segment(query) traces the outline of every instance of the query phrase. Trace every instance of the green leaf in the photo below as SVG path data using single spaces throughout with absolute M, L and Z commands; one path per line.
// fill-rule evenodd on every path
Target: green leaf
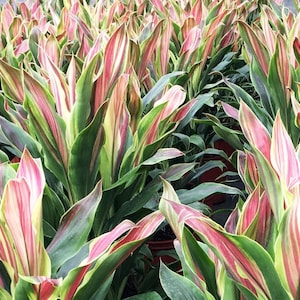
M 142 165 L 154 165 L 163 161 L 171 159 L 182 156 L 185 154 L 179 150 L 175 148 L 160 148 L 162 149 L 158 149 L 158 151 L 151 157 L 143 162 Z
M 162 212 L 171 226 L 179 241 L 180 241 L 184 226 L 187 226 L 200 237 L 203 242 L 212 250 L 226 269 L 229 276 L 237 285 L 241 292 L 245 295 L 247 299 L 255 299 L 256 295 L 260 299 L 290 299 L 280 280 L 272 259 L 265 249 L 256 242 L 244 236 L 240 236 L 227 233 L 221 226 L 200 212 L 180 203 L 174 190 L 170 184 L 164 181 L 164 192 L 159 204 L 159 208 Z
M 0 166 L 0 199 L 1 197 L 1 200 L 3 195 L 4 189 L 8 181 L 16 177 L 16 172 L 13 167 L 9 164 L 5 163 L 1 163 Z
M 23 103 L 24 99 L 24 88 L 23 73 L 21 69 L 18 69 L 11 66 L 5 62 L 1 59 L 0 61 L 0 65 L 1 85 L 2 83 L 1 89 L 3 89 L 4 93 L 11 99 L 18 102 L 19 103 Z
M 150 91 L 144 96 L 142 100 L 143 104 L 143 111 L 146 107 L 146 106 L 150 104 L 155 98 L 161 94 L 171 78 L 177 76 L 184 74 L 185 73 L 181 71 L 177 71 L 165 75 L 161 77 Z
M 218 193 L 226 194 L 239 195 L 243 196 L 243 192 L 239 189 L 234 187 L 232 187 L 219 183 L 211 182 L 206 182 L 196 186 L 196 187 L 190 190 L 178 190 L 177 193 L 181 202 L 184 204 L 189 204 L 196 201 L 200 201 L 213 194 Z
M 74 141 L 79 133 L 86 127 L 88 118 L 91 112 L 91 101 L 90 103 L 92 93 L 94 72 L 98 61 L 98 55 L 96 55 L 89 64 L 84 70 L 81 74 L 77 82 L 76 87 L 76 100 L 71 112 L 70 123 L 70 145 Z
M 39 157 L 40 153 L 38 149 L 38 145 L 31 135 L 13 123 L 2 117 L 0 117 L 0 129 L 1 127 L 0 136 L 0 140 L 2 144 L 7 145 L 11 147 L 11 152 L 17 156 L 20 157 L 25 147 L 28 149 L 31 154 L 35 157 Z
M 271 132 L 273 123 L 272 118 L 266 110 L 261 108 L 257 103 L 252 97 L 251 95 L 247 93 L 247 92 L 237 85 L 224 79 L 225 84 L 233 91 L 235 96 L 238 101 L 243 100 L 252 111 L 264 125 L 268 130 L 270 132 Z
M 161 296 L 156 292 L 147 292 L 149 293 L 145 293 L 129 297 L 128 297 L 123 300 L 162 300 Z
M 71 209 L 66 212 L 61 221 L 60 225 L 54 238 L 47 248 L 47 251 L 51 260 L 52 273 L 55 274 L 58 268 L 67 260 L 75 255 L 79 251 L 86 241 L 91 230 L 94 218 L 97 208 L 102 196 L 102 189 L 101 182 L 99 182 L 91 193 L 83 199 L 79 201 L 71 207 Z
M 186 262 L 190 268 L 194 271 L 194 274 L 199 274 L 199 270 L 205 279 L 206 286 L 208 291 L 213 295 L 215 299 L 219 299 L 216 282 L 215 265 L 207 254 L 207 251 L 204 250 L 204 245 L 200 246 L 193 235 L 188 229 L 184 228 L 182 239 L 182 249 Z M 191 281 L 193 279 L 191 275 Z
M 136 224 L 126 220 L 116 226 L 113 230 L 98 237 L 91 242 L 89 249 L 89 256 L 82 262 L 78 268 L 72 270 L 67 276 L 64 281 L 62 296 L 66 299 L 72 299 L 70 297 L 75 300 L 85 299 L 91 299 L 91 297 L 95 297 L 100 286 L 106 283 L 107 280 L 119 265 L 134 251 L 140 246 L 141 246 L 145 239 L 152 235 L 165 218 L 157 211 L 146 216 Z M 128 233 L 116 242 L 114 241 L 121 237 L 127 230 L 131 230 Z
M 257 166 L 259 171 L 260 177 L 269 199 L 270 204 L 277 224 L 279 224 L 284 212 L 284 196 L 288 196 L 288 192 L 284 195 L 277 175 L 274 170 L 270 164 L 261 152 L 255 148 L 253 148 L 254 153 L 256 157 Z
M 103 115 L 106 105 L 103 105 L 97 112 L 90 125 L 80 132 L 78 136 L 77 136 L 71 149 L 68 174 L 69 174 L 69 179 L 75 200 L 78 200 L 87 195 L 94 187 L 98 170 L 100 149 L 103 142 L 103 131 L 102 127 Z
M 0 289 L 0 299 L 11 300 L 12 298 L 12 297 L 5 289 L 1 288 Z
M 179 299 L 184 300 L 191 300 L 200 299 L 207 300 L 207 298 L 203 292 L 190 280 L 185 277 L 179 275 L 171 270 L 162 262 L 160 264 L 160 270 L 159 274 L 161 283 L 164 290 L 168 296 L 171 300 L 175 300 Z
M 21 276 L 16 286 L 14 295 L 14 299 L 27 300 L 47 299 L 48 300 L 57 300 L 59 297 L 59 286 L 62 280 L 58 279 L 53 279 L 41 276 Z
M 283 283 L 287 290 L 289 290 L 293 297 L 293 299 L 299 299 L 299 292 L 300 294 L 299 285 L 300 273 L 298 256 L 300 252 L 299 243 L 300 238 L 299 233 L 299 220 L 300 202 L 296 199 L 288 209 L 287 209 L 280 224 L 279 231 L 276 242 L 275 247 L 275 265 L 279 275 L 281 278 Z
M 65 135 L 65 123 L 56 112 L 55 109 L 54 100 L 52 95 L 42 84 L 27 73 L 24 73 L 26 91 L 26 95 L 24 103 L 24 107 L 28 111 L 31 128 L 42 146 L 45 160 L 45 165 L 63 184 L 66 189 L 68 189 L 68 183 L 66 169 L 68 158 L 68 152 Z

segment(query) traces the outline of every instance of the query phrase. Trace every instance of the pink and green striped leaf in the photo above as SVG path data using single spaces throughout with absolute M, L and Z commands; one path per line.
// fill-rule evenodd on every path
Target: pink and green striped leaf
M 283 123 L 279 114 L 278 113 L 274 122 L 272 137 L 271 148 L 271 162 L 273 167 L 277 173 L 281 182 L 291 191 L 294 186 L 298 186 L 300 182 L 300 163 L 291 139 Z
M 179 110 L 180 105 L 185 101 L 185 93 L 180 86 L 174 86 L 169 90 L 159 99 L 155 102 L 154 106 L 141 120 L 139 124 L 138 129 L 133 138 L 133 145 L 126 151 L 121 167 L 120 175 L 122 175 L 131 170 L 133 166 L 136 166 L 154 155 L 157 150 L 162 146 L 162 142 L 170 135 L 176 124 L 168 121 L 174 117 Z
M 0 71 L 2 88 L 5 94 L 11 99 L 21 104 L 24 102 L 25 95 L 24 88 L 23 73 L 21 69 L 18 69 L 11 66 L 7 63 L 1 59 L 0 60 Z
M 158 78 L 160 78 L 164 75 L 168 73 L 170 55 L 169 51 L 170 47 L 170 43 L 173 30 L 171 21 L 170 20 L 166 20 L 165 24 L 160 37 L 162 41 L 165 41 L 159 45 L 161 46 L 156 49 L 158 53 L 157 54 L 155 63 L 157 75 Z
M 249 51 L 259 67 L 260 67 L 263 74 L 267 77 L 268 73 L 269 63 L 270 57 L 267 49 L 263 43 L 259 38 L 253 29 L 247 24 L 245 22 L 239 21 L 238 26 L 239 24 L 239 28 L 240 34 L 242 38 L 245 42 Z
M 300 252 L 299 243 L 300 239 L 299 230 L 300 226 L 299 219 L 300 207 L 299 196 L 299 192 L 297 196 L 292 204 L 287 210 L 284 215 L 282 221 L 280 225 L 275 247 L 275 265 L 279 275 L 283 283 L 287 290 L 289 290 L 294 300 L 295 299 L 299 298 L 299 294 L 300 288 L 299 289 L 300 275 L 300 266 L 298 257 Z
M 15 286 L 19 275 L 32 276 L 44 275 L 45 276 L 50 276 L 50 260 L 43 245 L 42 224 L 42 195 L 45 184 L 45 180 L 40 161 L 32 158 L 28 151 L 25 149 L 20 162 L 19 168 L 16 175 L 16 178 L 9 181 L 5 188 L 1 204 L 1 224 L 0 237 L 2 246 L 0 251 L 1 260 L 12 268 L 14 273 L 12 280 Z
M 46 49 L 41 48 L 39 49 L 40 55 L 44 57 L 40 62 L 44 70 L 46 71 L 49 78 L 49 84 L 56 106 L 57 113 L 64 119 L 67 124 L 69 121 L 71 108 L 72 108 L 68 86 L 65 77 L 63 73 L 58 67 L 48 56 Z
M 246 104 L 241 100 L 240 107 L 239 118 L 241 127 L 245 136 L 251 145 L 258 149 L 265 157 L 269 162 L 270 160 L 271 139 L 270 135 L 265 127 L 258 118 Z
M 66 172 L 68 164 L 68 151 L 65 136 L 65 123 L 58 115 L 55 110 L 53 97 L 52 96 L 47 89 L 42 86 L 41 83 L 36 80 L 27 73 L 24 73 L 24 78 L 26 90 L 26 98 L 24 104 L 24 106 L 28 113 L 31 124 L 40 144 L 42 145 L 45 156 L 45 164 L 63 184 L 68 189 L 67 175 Z
M 91 193 L 87 196 L 73 205 L 64 215 L 61 220 L 55 236 L 47 248 L 47 252 L 51 260 L 52 274 L 55 274 L 60 266 L 67 260 L 76 254 L 86 242 L 89 234 L 92 227 L 96 211 L 102 196 L 102 184 L 100 181 Z
M 62 296 L 65 299 L 80 299 L 84 298 L 91 299 L 97 292 L 97 288 L 99 289 L 106 281 L 120 264 L 134 251 L 141 245 L 146 238 L 153 234 L 158 227 L 163 222 L 164 218 L 158 211 L 145 217 L 136 224 L 126 220 L 121 223 L 111 231 L 102 235 L 91 242 L 90 247 L 89 256 L 83 261 L 79 267 L 71 271 L 64 280 L 62 290 Z M 126 235 L 114 243 L 113 242 L 126 232 L 126 231 L 130 230 Z M 98 299 L 105 298 L 105 295 L 97 295 Z
M 253 150 L 260 178 L 269 200 L 270 205 L 276 221 L 278 225 L 280 221 L 284 212 L 284 208 L 286 204 L 285 202 L 289 203 L 290 194 L 287 190 L 283 191 L 280 182 L 276 173 L 270 163 L 260 151 L 253 147 Z
M 130 116 L 126 105 L 129 80 L 129 74 L 123 74 L 118 79 L 112 91 L 112 93 L 107 105 L 106 113 L 103 122 L 103 127 L 105 138 L 100 154 L 100 172 L 103 183 L 105 189 L 118 179 L 118 175 L 122 159 L 126 150 L 126 146 L 128 137 L 129 120 Z
M 240 214 L 237 226 L 236 233 L 240 235 L 244 235 L 256 241 L 266 249 L 269 249 L 270 243 L 274 240 L 272 236 L 274 224 L 273 215 L 269 201 L 266 193 L 259 190 L 262 189 L 258 186 L 249 196 L 246 201 L 244 205 Z
M 137 73 L 139 79 L 143 82 L 146 76 L 147 77 L 148 76 L 146 71 L 148 67 L 151 63 L 155 65 L 155 62 L 153 56 L 155 51 L 160 43 L 162 35 L 164 24 L 165 23 L 162 19 L 155 27 L 151 33 L 151 34 L 146 40 L 142 42 L 141 47 L 141 51 L 139 63 Z M 157 75 L 154 69 L 154 76 L 156 76 Z M 166 48 L 161 50 L 166 51 Z M 164 56 L 167 53 L 163 53 Z
M 268 77 L 268 83 L 269 87 L 268 90 L 272 99 L 275 112 L 279 111 L 280 109 L 281 117 L 285 124 L 289 124 L 291 120 L 289 119 L 288 114 L 288 108 L 290 101 L 290 90 L 292 82 L 292 70 L 289 56 L 288 55 L 288 49 L 287 43 L 285 38 L 279 34 L 278 34 L 276 38 L 276 47 L 275 52 L 270 61 Z
M 174 242 L 179 244 L 176 248 L 177 253 L 180 251 L 182 252 L 180 259 L 183 267 L 184 276 L 190 279 L 205 293 L 208 298 L 212 295 L 215 297 L 212 299 L 218 299 L 218 290 L 216 282 L 216 271 L 217 267 L 211 257 L 209 252 L 207 248 L 203 243 L 199 243 L 189 229 L 185 228 L 184 229 L 182 237 L 181 244 L 177 241 Z M 185 264 L 189 268 L 184 268 Z M 177 250 L 180 246 L 182 249 Z M 195 259 L 196 256 L 200 259 Z
M 51 279 L 44 276 L 20 276 L 20 280 L 17 283 L 15 291 L 13 295 L 15 299 L 40 299 L 55 300 L 59 298 L 59 290 L 61 282 L 61 279 Z
M 238 170 L 239 174 L 243 181 L 245 185 L 246 190 L 250 193 L 254 190 L 259 183 L 259 176 L 254 156 L 251 152 L 247 151 L 241 152 L 243 151 L 238 151 Z
M 215 254 L 220 260 L 225 268 L 227 273 L 247 299 L 268 298 L 273 299 L 278 298 L 291 299 L 283 287 L 276 271 L 272 260 L 268 253 L 257 243 L 246 237 L 226 233 L 222 227 L 200 212 L 179 203 L 175 195 L 175 202 L 172 198 L 175 193 L 170 185 L 167 186 L 168 192 L 165 192 L 161 199 L 159 207 L 178 238 L 180 238 L 183 226 L 186 225 L 198 234 L 199 236 Z
M 161 121 L 169 117 L 178 110 L 179 107 L 184 103 L 186 96 L 185 91 L 179 86 L 173 86 L 158 100 L 154 103 L 154 107 L 161 106 L 159 105 L 165 104 L 152 122 L 151 127 L 146 128 L 144 135 L 146 144 L 150 144 L 154 142 L 159 133 L 159 125 Z
M 89 123 L 89 119 L 94 116 L 91 105 L 94 84 L 93 80 L 96 67 L 99 58 L 97 54 L 81 73 L 79 78 L 77 81 L 75 91 L 75 102 L 71 111 L 70 122 L 69 127 L 67 127 L 67 135 L 69 144 L 72 145 L 74 141 L 78 135 Z
M 130 45 L 128 37 L 125 26 L 122 25 L 113 33 L 107 44 L 104 52 L 103 63 L 103 68 L 102 73 L 96 82 L 95 91 L 94 107 L 93 112 L 95 113 L 104 102 L 109 96 L 109 92 L 115 83 L 117 79 L 125 69 L 128 63 L 127 61 L 129 56 Z
M 102 256 L 106 253 L 113 242 L 127 231 L 131 229 L 135 226 L 131 221 L 125 220 L 117 226 L 111 231 L 104 234 L 97 238 L 92 241 L 89 247 L 89 252 L 88 257 L 85 258 L 80 265 L 80 266 L 70 271 L 66 277 L 63 281 L 62 286 L 61 296 L 65 299 L 72 299 L 76 291 L 80 285 L 86 274 L 91 266 L 91 264 Z

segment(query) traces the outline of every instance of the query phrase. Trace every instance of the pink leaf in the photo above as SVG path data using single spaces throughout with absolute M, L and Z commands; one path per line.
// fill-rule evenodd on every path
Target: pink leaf
M 17 178 L 25 178 L 28 185 L 30 189 L 30 209 L 33 211 L 37 203 L 41 201 L 41 196 L 42 198 L 44 188 L 46 183 L 44 174 L 42 164 L 40 159 L 33 159 L 28 150 L 25 149 L 21 158 L 20 164 L 17 173 Z
M 160 212 L 157 211 L 148 215 L 136 224 L 135 224 L 128 220 L 124 221 L 118 225 L 111 231 L 102 235 L 91 242 L 89 256 L 81 263 L 79 267 L 71 272 L 66 278 L 67 290 L 64 299 L 71 300 L 81 282 L 93 263 L 104 255 L 109 255 L 119 251 L 123 254 L 122 259 L 118 261 L 118 265 L 112 268 L 111 272 L 129 256 L 135 249 L 141 245 L 145 238 L 149 237 L 154 232 L 164 219 Z M 128 234 L 127 234 L 113 245 L 111 244 L 128 230 L 130 230 Z M 68 284 L 68 280 L 71 280 L 70 285 Z M 110 273 L 105 275 L 108 277 Z
M 299 258 L 300 252 L 300 230 L 299 232 L 300 224 L 300 219 L 299 217 L 300 213 L 300 209 L 299 192 L 296 198 L 292 205 L 286 212 L 283 219 L 279 229 L 279 234 L 276 242 L 275 249 L 275 264 L 278 271 L 284 283 L 284 284 L 291 293 L 295 300 L 299 295 L 300 269 L 300 262 Z
M 120 76 L 122 69 L 123 71 L 127 62 L 127 58 L 129 54 L 129 40 L 124 26 L 120 26 L 113 34 L 107 44 L 105 49 L 103 61 L 104 63 L 103 67 L 103 71 L 96 83 L 95 99 L 94 108 L 95 113 L 102 104 L 108 97 L 108 90 L 112 87 L 116 80 Z
M 245 136 L 248 140 L 252 146 L 256 147 L 265 157 L 269 162 L 270 160 L 271 138 L 266 128 L 246 104 L 241 100 L 239 118 L 241 127 Z
M 129 79 L 129 74 L 122 74 L 118 80 L 112 92 L 112 94 L 108 103 L 106 114 L 104 119 L 103 126 L 105 132 L 106 138 L 101 151 L 102 158 L 104 154 L 107 163 L 103 169 L 102 176 L 104 187 L 106 187 L 117 179 L 127 140 L 129 121 L 129 115 L 126 104 Z
M 239 116 L 239 112 L 238 109 L 237 109 L 225 102 L 222 102 L 222 106 L 226 114 L 230 117 L 235 118 L 233 119 L 238 120 Z
M 271 149 L 271 161 L 272 165 L 276 171 L 281 181 L 283 181 L 290 190 L 296 185 L 300 184 L 300 167 L 299 160 L 292 142 L 290 137 L 284 126 L 279 114 L 278 113 L 275 119 L 273 130 Z
M 243 207 L 241 214 L 240 214 L 236 233 L 240 235 L 245 235 L 256 241 L 261 244 L 265 248 L 267 248 L 270 241 L 270 235 L 272 228 L 273 219 L 273 215 L 269 200 L 266 193 L 259 190 L 262 189 L 258 186 L 248 197 Z

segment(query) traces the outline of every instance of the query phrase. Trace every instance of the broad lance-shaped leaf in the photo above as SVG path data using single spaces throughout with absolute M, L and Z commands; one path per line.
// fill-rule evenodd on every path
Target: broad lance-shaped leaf
M 184 114 L 177 116 L 181 112 L 179 107 L 184 102 L 186 94 L 185 93 L 180 86 L 174 86 L 164 94 L 160 99 L 156 101 L 154 106 L 141 120 L 139 124 L 138 129 L 134 135 L 132 145 L 126 152 L 123 159 L 120 172 L 121 176 L 132 170 L 132 167 L 138 165 L 153 155 L 161 145 L 160 141 L 167 138 L 175 128 L 176 124 L 172 123 L 173 119 L 177 118 L 174 122 L 178 121 L 180 117 L 185 116 L 190 106 L 183 106 Z M 167 123 L 171 120 L 170 124 Z
M 222 227 L 200 212 L 179 203 L 178 198 L 174 201 L 169 196 L 175 195 L 173 189 L 170 185 L 166 185 L 169 192 L 162 197 L 160 203 L 159 207 L 176 234 L 177 238 L 180 238 L 180 232 L 185 224 L 199 235 L 202 239 L 221 261 L 230 277 L 237 285 L 237 286 L 246 297 L 248 299 L 255 299 L 259 298 L 266 299 L 291 299 L 283 287 L 276 271 L 272 260 L 268 253 L 257 243 L 244 236 L 233 235 L 225 232 Z
M 238 151 L 238 170 L 240 177 L 245 185 L 245 188 L 248 193 L 251 193 L 256 187 L 259 183 L 259 176 L 256 163 L 255 160 L 254 155 L 248 151 Z
M 62 280 L 60 279 L 51 279 L 44 276 L 20 276 L 20 279 L 17 284 L 15 291 L 13 295 L 15 297 L 12 299 L 29 299 L 28 296 L 31 295 L 37 298 L 33 299 L 40 299 L 55 300 L 59 298 L 59 288 L 61 284 Z M 26 295 L 26 298 L 23 296 Z
M 165 104 L 165 105 L 159 113 L 152 122 L 152 124 L 147 128 L 145 128 L 146 132 L 144 133 L 145 139 L 146 144 L 150 144 L 154 142 L 159 132 L 159 128 L 158 128 L 160 121 L 161 121 L 172 115 L 180 106 L 184 102 L 186 95 L 186 94 L 180 86 L 173 86 L 162 97 L 154 103 L 154 107 L 160 106 L 161 104 Z
M 164 24 L 164 20 L 161 20 L 155 27 L 154 29 L 146 40 L 142 42 L 141 49 L 141 53 L 139 65 L 137 73 L 138 77 L 142 82 L 146 75 L 146 70 L 156 49 L 161 37 L 162 31 Z M 153 74 L 154 76 L 157 74 Z
M 277 110 L 280 109 L 280 113 L 282 114 L 282 118 L 285 118 L 287 113 L 287 107 L 290 101 L 290 93 L 289 88 L 291 87 L 292 77 L 291 64 L 288 52 L 286 39 L 281 35 L 277 33 L 276 40 L 276 50 L 270 62 L 268 78 L 268 82 L 270 87 L 270 94 Z M 285 122 L 289 122 L 291 120 L 284 120 Z
M 202 300 L 215 299 L 213 296 L 209 298 L 195 285 L 193 281 L 189 280 L 187 277 L 181 276 L 175 272 L 170 270 L 162 261 L 160 267 L 159 275 L 162 286 L 168 297 L 173 300 L 178 299 L 197 299 Z
M 43 240 L 42 229 L 42 200 L 43 192 L 46 182 L 41 161 L 38 159 L 33 159 L 29 152 L 25 147 L 20 163 L 19 167 L 17 171 L 16 178 L 25 178 L 27 183 L 30 190 L 30 210 L 32 214 L 32 224 L 35 228 L 37 233 L 40 233 L 40 236 L 36 235 L 36 242 L 38 243 L 39 239 Z
M 290 201 L 291 194 L 286 190 L 283 192 L 280 182 L 276 173 L 270 163 L 265 157 L 262 153 L 255 148 L 253 150 L 258 169 L 259 175 L 264 187 L 268 197 L 270 205 L 276 221 L 278 225 L 281 220 L 284 211 L 285 203 L 289 203 Z
M 126 66 L 129 53 L 129 43 L 128 34 L 126 33 L 126 29 L 124 25 L 122 25 L 114 32 L 107 44 L 105 49 L 103 61 L 104 62 L 102 74 L 101 74 L 96 83 L 95 91 L 94 108 L 94 114 L 109 96 L 108 93 L 111 88 L 114 84 L 116 80 L 124 70 Z
M 186 228 L 184 228 L 181 243 L 177 240 L 174 241 L 174 245 L 177 253 L 180 259 L 183 271 L 184 276 L 188 278 L 197 285 L 199 289 L 205 293 L 206 299 L 219 299 L 217 286 L 216 283 L 216 271 L 217 267 L 211 257 L 211 253 L 207 249 L 206 245 L 202 243 L 198 243 L 194 235 Z
M 142 163 L 142 165 L 153 165 L 158 163 L 164 161 L 178 157 L 183 156 L 184 154 L 183 152 L 175 148 L 160 148 L 162 149 L 158 149 L 158 150 L 153 156 Z
M 233 119 L 238 120 L 239 116 L 239 111 L 235 108 L 229 104 L 225 102 L 223 102 L 221 103 L 224 110 L 226 114 L 230 117 L 235 118 Z
M 58 67 L 48 56 L 46 49 L 40 48 L 40 56 L 44 56 L 41 62 L 43 68 L 47 73 L 50 83 L 49 81 L 50 88 L 52 92 L 58 114 L 64 119 L 66 123 L 69 123 L 70 113 L 72 106 L 72 104 L 70 100 L 70 96 L 68 86 L 65 77 L 63 73 Z M 71 66 L 72 68 L 72 63 Z
M 88 271 L 90 267 L 92 262 L 93 262 L 98 258 L 102 256 L 108 249 L 113 242 L 123 234 L 134 227 L 134 223 L 127 220 L 125 220 L 117 226 L 111 231 L 102 235 L 99 237 L 93 240 L 90 246 L 89 255 L 80 265 L 79 267 L 70 271 L 66 277 L 63 282 L 62 289 L 62 295 L 63 299 L 72 299 L 81 282 Z M 97 250 L 97 252 L 93 252 L 93 250 Z
M 66 135 L 68 143 L 71 146 L 78 135 L 88 124 L 89 118 L 94 115 L 91 107 L 92 90 L 94 85 L 93 78 L 95 70 L 99 57 L 95 56 L 82 72 L 76 84 L 76 90 L 75 97 L 76 95 L 76 100 L 71 111 L 70 122 L 67 126 L 67 133 Z
M 63 282 L 61 298 L 68 300 L 71 299 L 77 300 L 85 298 L 90 299 L 93 297 L 96 292 L 93 286 L 101 287 L 120 264 L 136 249 L 143 243 L 146 238 L 153 234 L 160 224 L 163 222 L 164 218 L 160 212 L 157 211 L 146 216 L 136 224 L 126 220 L 115 227 L 112 231 L 108 232 L 93 240 L 90 244 L 88 257 L 84 259 L 78 268 L 71 270 Z M 114 241 L 124 234 L 127 230 L 131 230 L 124 236 L 113 244 Z M 105 298 L 105 295 L 100 295 L 97 299 Z
M 153 101 L 163 92 L 172 77 L 174 77 L 185 74 L 181 71 L 177 71 L 175 72 L 169 73 L 163 76 L 159 79 L 151 90 L 144 96 L 142 100 L 143 104 L 143 110 Z
M 23 74 L 22 70 L 17 69 L 11 66 L 5 62 L 1 59 L 0 60 L 0 72 L 1 78 L 2 88 L 5 94 L 10 98 L 22 104 L 25 96 L 24 91 Z
M 299 259 L 300 251 L 300 234 L 299 230 L 300 226 L 300 220 L 299 218 L 300 210 L 299 191 L 297 196 L 292 204 L 289 208 L 285 213 L 279 228 L 279 232 L 275 247 L 275 266 L 281 278 L 286 289 L 290 291 L 294 299 L 298 299 L 300 294 L 300 288 L 299 284 L 300 280 L 300 263 Z
M 248 25 L 245 22 L 239 21 L 238 26 L 239 24 L 239 29 L 241 36 L 244 40 L 247 46 L 247 47 L 252 55 L 253 59 L 255 59 L 263 72 L 263 73 L 266 77 L 268 73 L 269 59 L 270 61 L 269 54 L 266 48 L 263 44 L 263 40 L 262 42 L 255 33 L 253 29 Z
M 265 156 L 268 161 L 270 161 L 270 157 L 271 139 L 269 133 L 265 127 L 257 117 L 245 103 L 241 100 L 240 107 L 239 118 L 241 127 L 245 136 L 248 140 L 250 144 L 254 146 Z
M 91 193 L 83 199 L 75 203 L 63 216 L 56 234 L 47 249 L 51 262 L 52 273 L 55 274 L 59 267 L 67 260 L 75 255 L 86 242 L 91 229 L 97 208 L 102 196 L 102 184 L 100 181 Z
M 4 117 L 0 116 L 0 143 L 6 145 L 9 149 L 11 153 L 18 157 L 20 157 L 23 151 L 26 147 L 29 151 L 34 157 L 39 157 L 40 153 L 38 149 L 38 144 L 35 139 L 20 126 L 13 123 Z
M 236 233 L 239 235 L 244 235 L 256 241 L 260 244 L 266 249 L 268 249 L 269 244 L 272 240 L 270 236 L 272 232 L 274 222 L 273 221 L 273 215 L 269 201 L 266 192 L 261 192 L 261 187 L 257 185 L 257 187 L 249 196 L 245 202 L 239 217 Z
M 70 154 L 68 174 L 74 200 L 77 201 L 81 199 L 91 192 L 95 185 L 99 167 L 99 153 L 104 140 L 103 121 L 104 116 L 108 102 L 106 102 L 97 112 L 90 124 L 78 134 L 72 146 Z
M 120 167 L 126 148 L 129 123 L 129 113 L 126 105 L 129 76 L 128 74 L 123 74 L 118 79 L 110 97 L 103 123 L 103 127 L 105 138 L 105 140 L 100 153 L 100 171 L 103 182 L 104 188 L 108 187 L 117 180 Z
M 294 186 L 299 185 L 300 181 L 300 165 L 299 160 L 292 142 L 290 137 L 283 123 L 279 114 L 277 114 L 274 124 L 273 129 L 272 139 L 271 146 L 271 162 L 279 177 L 281 182 L 291 191 Z
M 159 50 L 155 64 L 156 66 L 157 64 L 158 68 L 157 72 L 158 72 L 157 76 L 160 78 L 168 72 L 168 68 L 170 56 L 170 51 L 169 53 L 171 37 L 173 30 L 171 20 L 166 20 L 164 26 L 162 33 L 160 37 L 163 42 L 164 43 L 160 43 L 160 48 L 159 46 L 157 50 Z
M 67 176 L 66 172 L 68 164 L 68 153 L 65 136 L 65 124 L 55 111 L 53 97 L 42 85 L 27 73 L 24 73 L 24 77 L 26 90 L 26 98 L 24 104 L 25 107 L 28 112 L 30 121 L 32 125 L 35 134 L 36 134 L 45 154 L 45 164 L 64 185 L 66 189 L 68 189 Z
M 8 271 L 12 277 L 13 287 L 16 283 L 19 275 L 34 276 L 50 276 L 50 260 L 43 246 L 42 231 L 42 209 L 41 204 L 43 191 L 45 184 L 45 180 L 40 161 L 32 158 L 26 149 L 22 156 L 16 178 L 9 181 L 5 188 L 1 204 L 1 208 L 0 221 L 1 219 L 0 234 L 1 245 L 0 254 L 1 259 L 8 267 Z

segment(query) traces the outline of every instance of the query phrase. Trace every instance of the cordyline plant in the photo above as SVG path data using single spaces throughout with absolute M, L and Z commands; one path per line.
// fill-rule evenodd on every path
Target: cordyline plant
M 54 238 L 48 247 L 44 248 L 42 221 L 43 192 L 46 186 L 41 160 L 32 158 L 27 149 L 25 148 L 16 172 L 9 164 L 1 164 L 0 169 L 2 181 L 1 188 L 0 233 L 1 246 L 0 250 L 1 270 L 1 283 L 0 294 L 2 299 L 104 299 L 109 290 L 115 269 L 154 232 L 164 219 L 158 211 L 146 216 L 136 224 L 128 220 L 124 220 L 109 232 L 87 242 L 88 235 L 91 229 L 97 208 L 101 201 L 102 189 L 100 182 L 91 193 L 72 206 L 64 215 Z
M 239 33 L 244 43 L 244 48 L 243 55 L 250 68 L 250 77 L 256 93 L 249 94 L 236 85 L 229 81 L 225 80 L 227 84 L 234 92 L 238 102 L 242 99 L 253 111 L 267 127 L 269 131 L 271 130 L 278 111 L 280 112 L 280 116 L 292 139 L 295 146 L 299 143 L 298 117 L 299 111 L 299 35 L 299 15 L 295 14 L 287 8 L 284 9 L 272 2 L 272 5 L 263 5 L 258 18 L 250 25 L 243 21 L 238 22 Z M 300 5 L 295 3 L 298 10 Z
M 299 210 L 300 164 L 297 152 L 279 114 L 276 116 L 271 134 L 245 103 L 241 102 L 239 120 L 244 134 L 251 146 L 250 151 L 239 152 L 239 168 L 240 174 L 250 194 L 244 203 L 240 201 L 225 225 L 225 229 L 199 212 L 181 204 L 170 184 L 164 183 L 165 188 L 160 204 L 160 209 L 173 229 L 176 236 L 175 246 L 181 259 L 184 277 L 174 273 L 162 265 L 160 272 L 161 283 L 170 299 L 175 299 L 179 292 L 196 299 L 297 299 L 299 295 L 299 278 L 300 270 L 298 260 L 298 235 L 299 221 L 297 217 Z M 197 242 L 196 237 L 200 238 L 202 242 Z
M 7 3 L 1 8 L 3 49 L 0 60 L 1 88 L 1 143 L 7 152 L 20 157 L 25 145 L 34 157 L 41 157 L 45 168 L 48 186 L 49 209 L 45 209 L 45 220 L 53 234 L 63 212 L 92 191 L 101 178 L 105 194 L 98 210 L 94 230 L 99 233 L 111 229 L 127 216 L 139 212 L 161 187 L 159 175 L 171 181 L 177 180 L 194 167 L 194 163 L 172 165 L 171 169 L 166 161 L 184 155 L 167 143 L 169 138 L 180 125 L 182 129 L 210 97 L 193 98 L 201 89 L 186 93 L 179 78 L 178 84 L 167 84 L 184 75 L 183 70 L 194 75 L 195 69 L 208 72 L 221 61 L 227 47 L 235 47 L 235 32 L 229 25 L 245 7 L 242 3 L 237 10 L 227 0 L 208 13 L 211 7 L 201 2 L 193 1 L 184 5 L 173 1 L 169 3 L 171 14 L 164 10 L 162 1 L 153 1 L 153 6 L 131 0 L 126 6 L 121 0 L 103 5 L 101 1 L 93 5 L 74 1 L 40 6 L 38 0 L 31 5 L 23 3 L 15 8 Z M 192 47 L 189 32 L 199 32 L 198 25 L 204 24 L 202 41 Z M 172 58 L 171 51 L 173 46 L 165 43 L 170 37 L 178 53 Z M 194 71 L 187 70 L 186 60 L 193 62 Z M 211 56 L 216 58 L 209 68 L 204 67 Z
M 59 195 L 66 191 L 64 206 L 68 207 L 91 192 L 101 177 L 106 192 L 98 220 L 97 231 L 101 232 L 103 224 L 114 215 L 123 204 L 141 191 L 145 184 L 149 172 L 157 163 L 183 155 L 179 150 L 164 147 L 168 138 L 190 111 L 197 101 L 186 99 L 186 92 L 179 85 L 167 86 L 168 80 L 180 72 L 168 74 L 160 79 L 154 87 L 142 98 L 138 75 L 135 71 L 132 52 L 134 48 L 130 40 L 128 28 L 124 24 L 117 26 L 110 36 L 106 33 L 100 34 L 91 45 L 85 45 L 83 62 L 80 50 L 69 55 L 67 42 L 58 33 L 61 23 L 56 26 L 46 23 L 47 32 L 34 27 L 29 38 L 29 47 L 23 65 L 12 64 L 3 58 L 0 62 L 1 81 L 4 95 L 1 122 L 3 143 L 10 152 L 19 157 L 25 145 L 35 157 L 42 156 L 44 164 L 58 182 L 51 186 Z M 188 165 L 174 166 L 170 176 L 175 180 L 194 166 Z M 135 212 L 145 204 L 148 198 L 144 197 L 144 202 L 140 202 L 137 207 L 127 204 L 130 210 L 127 214 Z M 113 223 L 117 224 L 124 216 L 124 209 Z M 152 188 L 152 197 L 154 189 L 158 189 L 160 184 Z M 65 14 L 61 21 L 67 22 Z M 50 28 L 53 33 L 48 35 Z

